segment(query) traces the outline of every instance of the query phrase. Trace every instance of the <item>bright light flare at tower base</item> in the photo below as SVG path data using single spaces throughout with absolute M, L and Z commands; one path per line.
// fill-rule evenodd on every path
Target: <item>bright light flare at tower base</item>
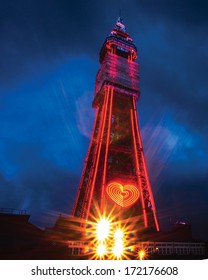
M 109 235 L 110 223 L 107 219 L 103 218 L 99 221 L 98 222 L 96 228 L 96 232 L 97 238 L 100 242 L 101 241 L 105 240 L 108 236 Z
M 115 245 L 112 250 L 114 256 L 119 259 L 121 258 L 124 251 L 123 245 L 123 241 L 121 240 L 116 240 Z
M 116 240 L 121 239 L 123 238 L 124 234 L 122 230 L 121 229 L 117 229 L 115 232 L 114 237 Z
M 104 244 L 99 244 L 97 248 L 97 253 L 100 258 L 104 257 L 104 256 L 107 252 L 106 248 Z
M 98 205 L 96 204 L 94 215 L 91 214 L 90 218 L 87 222 L 85 229 L 85 235 L 88 241 L 88 246 L 90 249 L 87 253 L 89 259 L 114 260 L 130 259 L 134 259 L 138 257 L 135 250 L 136 234 L 135 230 L 136 220 L 130 218 L 123 220 L 119 220 L 119 213 L 114 213 L 115 209 L 111 209 L 110 213 L 106 214 L 106 210 L 102 215 Z
M 146 250 L 144 249 L 140 249 L 138 252 L 138 259 L 141 260 L 142 260 L 146 259 L 147 255 Z

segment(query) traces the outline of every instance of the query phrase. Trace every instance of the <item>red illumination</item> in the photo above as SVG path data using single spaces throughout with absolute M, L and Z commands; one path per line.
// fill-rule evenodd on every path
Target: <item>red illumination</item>
M 76 210 L 76 206 L 78 202 L 81 191 L 81 187 L 83 183 L 84 177 L 85 171 L 86 173 L 87 164 L 89 157 L 89 151 L 87 155 L 88 156 L 86 156 L 84 168 L 82 174 L 80 185 L 78 190 L 76 198 L 73 209 L 72 210 L 72 215 L 74 215 Z M 98 108 L 96 111 L 96 115 L 93 127 L 93 132 L 95 129 L 98 117 Z M 93 138 L 92 136 L 90 143 L 89 150 L 91 149 L 93 142 Z M 85 208 L 84 206 L 83 208 Z
M 140 193 L 138 189 L 134 185 L 126 184 L 128 185 L 123 185 L 117 182 L 112 182 L 107 186 L 106 191 L 109 197 L 118 205 L 124 208 L 133 205 L 138 199 L 140 195 Z
M 112 113 L 112 109 L 113 93 L 113 88 L 108 89 L 108 94 L 110 94 L 110 105 L 109 109 L 108 124 L 107 136 L 106 145 L 105 155 L 104 162 L 103 179 L 102 187 L 101 200 L 102 198 L 101 205 L 101 214 L 103 211 L 104 203 L 103 198 L 104 200 L 104 189 L 106 181 L 106 169 L 108 154 L 109 145 L 110 135 L 111 123 Z
M 136 143 L 135 132 L 133 118 L 133 113 L 131 109 L 131 120 L 132 130 L 133 138 L 134 150 L 136 166 L 137 179 L 140 192 L 142 193 L 142 189 L 141 182 L 139 176 L 139 169 L 140 169 L 139 167 L 138 156 Z M 146 213 L 144 199 L 142 194 L 141 196 L 142 208 L 144 219 L 144 224 L 146 228 L 147 226 L 147 217 Z
M 107 111 L 107 107 L 109 96 L 109 94 L 106 94 L 104 99 L 103 112 L 103 122 L 101 122 L 101 126 L 100 131 L 101 132 L 98 139 L 99 143 L 98 148 L 97 159 L 95 163 L 95 170 L 92 182 L 90 193 L 89 201 L 87 209 L 87 214 L 86 218 L 88 218 L 93 194 L 94 188 L 97 172 L 99 162 L 100 154 L 103 138 L 104 129 L 106 117 Z

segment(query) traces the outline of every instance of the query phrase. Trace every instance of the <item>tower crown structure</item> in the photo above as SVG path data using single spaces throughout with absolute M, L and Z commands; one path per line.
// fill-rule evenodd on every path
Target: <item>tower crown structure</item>
M 111 32 L 109 36 L 107 36 L 100 53 L 100 62 L 102 62 L 102 60 L 106 52 L 115 53 L 123 57 L 128 58 L 128 57 L 134 60 L 137 58 L 137 50 L 135 45 L 134 44 L 132 39 L 126 31 L 125 24 L 124 26 L 123 21 L 124 20 L 119 17 L 114 28 Z
M 136 61 L 137 55 L 137 49 L 132 39 L 127 32 L 122 19 L 119 17 L 114 28 L 110 34 L 105 40 L 100 52 L 100 67 L 97 74 L 96 79 L 94 98 L 92 105 L 96 110 L 96 115 L 91 140 L 73 210 L 73 215 L 87 220 L 94 216 L 98 215 L 98 211 L 102 214 L 107 215 L 112 212 L 117 221 L 134 221 L 136 227 L 140 229 L 144 228 L 148 229 L 159 230 L 159 226 L 156 214 L 156 210 L 152 191 L 149 180 L 138 122 L 136 103 L 140 97 L 139 78 L 139 66 Z
M 97 74 L 95 93 L 95 95 L 99 92 L 104 85 L 112 85 L 116 88 L 118 88 L 121 93 L 127 94 L 134 95 L 137 101 L 140 94 L 139 85 L 139 65 L 135 61 L 137 57 L 137 49 L 132 39 L 126 31 L 125 25 L 123 24 L 123 20 L 119 17 L 114 28 L 110 34 L 106 39 L 101 49 L 100 54 L 100 60 L 101 66 Z M 94 105 L 96 104 L 96 100 L 94 100 Z

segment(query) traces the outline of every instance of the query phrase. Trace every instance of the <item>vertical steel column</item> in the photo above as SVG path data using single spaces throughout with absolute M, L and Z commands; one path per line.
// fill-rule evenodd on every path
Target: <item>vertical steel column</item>
M 153 194 L 151 188 L 149 179 L 147 170 L 146 163 L 144 155 L 144 153 L 143 151 L 141 152 L 143 165 L 144 167 L 145 177 L 147 182 L 147 186 L 150 197 L 150 201 L 152 205 L 152 209 L 154 217 L 156 228 L 158 232 L 159 230 L 159 225 L 156 214 L 156 209 L 154 201 Z M 138 117 L 136 111 L 136 106 L 135 97 L 133 97 L 133 105 L 134 113 L 136 124 L 136 129 L 139 141 L 139 145 L 141 149 L 142 148 L 142 144 L 141 137 L 139 129 L 138 121 Z
M 136 143 L 135 132 L 133 116 L 133 111 L 131 108 L 130 112 L 131 118 L 132 134 L 133 138 L 134 152 L 135 159 L 136 165 L 136 169 L 137 181 L 141 197 L 142 207 L 144 222 L 144 226 L 147 227 L 147 218 L 145 206 L 144 199 L 142 191 L 141 181 L 139 177 L 139 167 L 138 156 Z
M 95 182 L 97 174 L 97 172 L 100 156 L 101 146 L 102 146 L 104 130 L 105 126 L 107 111 L 107 106 L 109 98 L 109 86 L 107 89 L 107 93 L 104 93 L 104 112 L 103 110 L 104 114 L 103 120 L 102 122 L 101 133 L 98 145 L 98 151 L 95 165 L 95 169 L 94 171 L 92 183 L 90 187 L 91 188 L 89 196 L 88 205 L 86 213 L 86 219 L 88 219 L 90 209 L 92 201 L 92 197 L 93 195 Z
M 82 185 L 84 177 L 86 171 L 87 163 L 88 161 L 91 148 L 92 147 L 93 137 L 91 137 L 90 144 L 88 150 L 88 154 L 87 154 L 83 170 L 80 182 L 78 191 L 76 197 L 74 205 L 72 210 L 72 214 L 74 217 L 76 209 L 82 187 Z M 94 123 L 93 128 L 93 134 L 91 135 L 94 135 L 94 133 L 98 117 L 98 109 L 96 109 L 96 114 Z
M 108 118 L 107 136 L 106 141 L 106 146 L 104 162 L 103 176 L 102 181 L 101 199 L 101 214 L 103 214 L 104 202 L 104 194 L 106 182 L 106 169 L 108 156 L 109 144 L 110 137 L 111 125 L 112 114 L 112 110 L 113 94 L 114 92 L 112 87 L 110 87 L 110 102 Z

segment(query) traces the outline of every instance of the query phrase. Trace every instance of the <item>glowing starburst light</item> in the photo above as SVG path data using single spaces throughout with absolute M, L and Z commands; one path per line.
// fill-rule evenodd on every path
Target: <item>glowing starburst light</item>
M 110 223 L 107 219 L 102 218 L 97 224 L 96 228 L 96 232 L 97 238 L 100 242 L 101 241 L 105 240 L 108 236 L 109 235 Z
M 143 249 L 139 251 L 138 254 L 140 260 L 143 260 L 145 258 L 146 254 L 145 249 L 144 251 Z
M 124 234 L 122 230 L 121 229 L 117 229 L 115 233 L 114 232 L 114 237 L 116 240 L 121 239 L 123 238 Z
M 119 257 L 120 259 L 124 251 L 123 243 L 122 239 L 119 239 L 115 241 L 115 245 L 112 250 L 114 255 L 115 255 L 115 257 L 119 259 Z
M 107 252 L 106 248 L 104 244 L 99 244 L 97 248 L 97 253 L 99 257 L 103 257 L 106 253 Z
M 114 247 L 112 249 L 113 254 L 115 258 L 120 259 L 121 259 L 124 252 L 124 234 L 123 230 L 122 230 L 119 228 L 117 228 L 114 233 Z

